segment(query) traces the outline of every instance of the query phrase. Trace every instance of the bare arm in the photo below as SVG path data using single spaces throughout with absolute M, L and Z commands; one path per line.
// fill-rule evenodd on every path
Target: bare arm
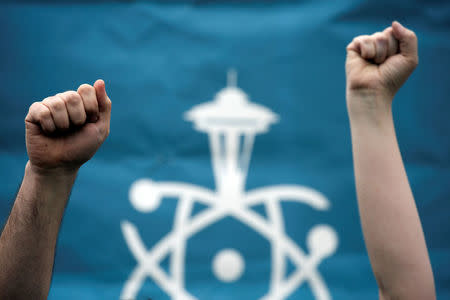
M 348 53 L 346 66 L 347 76 L 347 105 L 350 119 L 355 176 L 359 209 L 363 232 L 367 249 L 380 292 L 380 299 L 436 299 L 434 281 L 424 236 L 414 199 L 411 191 L 398 146 L 393 122 L 391 106 L 394 95 L 416 67 L 418 60 L 416 35 L 395 21 L 392 26 L 382 32 L 369 36 L 361 36 L 354 39 L 347 48 Z
M 49 288 L 53 264 L 54 252 L 58 233 L 64 209 L 76 174 L 46 177 L 40 175 L 34 171 L 30 164 L 27 164 L 23 181 L 7 223 L 1 236 L 0 241 L 0 299 L 46 299 Z
M 66 92 L 43 100 L 32 105 L 25 120 L 26 128 L 26 138 L 29 161 L 26 166 L 24 178 L 6 225 L 0 237 L 0 299 L 46 299 L 50 287 L 56 242 L 65 207 L 79 168 L 83 163 L 91 158 L 108 135 L 111 105 L 102 81 L 97 81 L 94 86 L 82 85 L 77 91 Z

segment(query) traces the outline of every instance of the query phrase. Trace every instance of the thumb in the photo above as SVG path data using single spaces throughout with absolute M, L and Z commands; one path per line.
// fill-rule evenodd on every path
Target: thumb
M 417 38 L 414 32 L 406 28 L 396 21 L 392 23 L 393 34 L 395 38 L 399 41 L 400 54 L 406 57 L 410 57 L 416 59 L 418 56 L 417 42 Z
M 108 118 L 111 110 L 111 102 L 106 92 L 105 85 L 104 81 L 101 78 L 94 83 L 94 87 L 96 92 L 96 96 L 98 104 L 99 109 L 100 117 L 105 117 L 106 115 Z
M 106 92 L 105 88 L 105 84 L 103 80 L 99 79 L 94 84 L 99 110 L 99 120 L 96 124 L 100 130 L 104 135 L 105 139 L 109 134 L 110 129 L 111 107 L 111 102 Z

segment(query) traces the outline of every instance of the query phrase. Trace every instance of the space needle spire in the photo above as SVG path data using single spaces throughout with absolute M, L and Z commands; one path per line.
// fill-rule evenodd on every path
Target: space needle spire
M 237 87 L 237 73 L 235 69 L 232 68 L 228 70 L 227 75 L 227 86 L 230 87 Z
M 209 134 L 210 145 L 215 181 L 218 192 L 230 201 L 237 199 L 243 193 L 255 135 L 266 132 L 270 124 L 277 122 L 278 116 L 267 108 L 263 106 L 250 102 L 244 91 L 237 87 L 237 72 L 231 68 L 227 74 L 227 86 L 217 93 L 215 98 L 211 101 L 195 106 L 184 115 L 186 119 L 193 122 L 196 129 Z

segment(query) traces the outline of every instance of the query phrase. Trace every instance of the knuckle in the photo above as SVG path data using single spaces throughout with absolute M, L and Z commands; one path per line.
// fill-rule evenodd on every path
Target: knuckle
M 361 41 L 366 41 L 370 40 L 371 37 L 368 35 L 363 35 L 359 36 L 359 37 Z
M 91 92 L 95 92 L 95 91 L 94 87 L 88 84 L 83 84 L 81 85 L 80 85 L 77 91 L 80 95 L 88 95 L 93 93 Z
M 362 44 L 367 44 L 369 41 L 369 37 L 365 36 L 361 36 L 360 39 L 359 39 Z
M 40 108 L 38 107 L 43 104 L 39 103 L 41 102 L 35 102 L 31 104 L 28 111 L 29 111 L 29 113 L 34 111 Z
M 374 37 L 376 42 L 382 44 L 387 44 L 387 37 L 381 34 L 378 35 Z
M 63 99 L 59 97 L 57 98 L 55 98 L 52 102 L 51 100 L 50 106 L 56 111 L 60 111 L 65 109 L 65 103 Z
M 352 40 L 356 43 L 363 44 L 363 43 L 368 36 L 366 35 L 361 35 L 356 37 Z
M 55 96 L 51 96 L 53 97 L 48 97 L 42 100 L 41 103 L 42 103 L 47 106 L 48 105 L 49 105 L 52 100 Z
M 56 111 L 57 111 L 61 110 L 65 108 L 65 104 L 63 100 L 61 99 L 59 95 L 57 96 L 49 97 L 44 99 L 42 102 L 42 103 L 50 109 Z
M 32 118 L 36 118 L 36 115 L 39 110 L 39 106 L 41 105 L 43 105 L 39 103 L 41 102 L 33 102 L 29 107 L 27 115 L 25 117 L 25 122 L 34 119 Z
M 384 35 L 380 32 L 377 32 L 373 34 L 372 35 L 373 38 L 378 38 L 383 36 Z
M 373 39 L 369 38 L 364 38 L 361 43 L 363 47 L 364 47 L 370 51 L 372 50 L 373 44 Z
M 71 106 L 75 106 L 79 104 L 81 102 L 81 98 L 79 94 L 77 92 L 73 91 L 68 91 L 70 92 L 67 92 L 64 99 L 66 103 L 67 104 Z
M 49 110 L 47 109 L 41 109 L 38 113 L 38 118 L 41 120 L 47 119 L 51 117 L 51 114 Z

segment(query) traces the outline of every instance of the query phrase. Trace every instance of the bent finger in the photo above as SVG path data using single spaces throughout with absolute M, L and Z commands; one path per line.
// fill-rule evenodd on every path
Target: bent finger
M 93 122 L 95 122 L 98 118 L 99 110 L 97 101 L 96 97 L 96 93 L 94 87 L 88 84 L 83 84 L 78 88 L 77 93 L 81 96 L 88 121 Z
M 56 96 L 49 97 L 43 100 L 42 104 L 48 107 L 51 113 L 56 129 L 62 130 L 66 130 L 69 129 L 70 124 L 67 109 L 63 100 L 59 95 L 54 95 Z
M 358 38 L 358 39 L 360 46 L 361 54 L 362 58 L 363 58 L 367 60 L 374 59 L 375 57 L 376 52 L 374 42 L 369 36 L 362 36 Z
M 375 52 L 374 62 L 378 64 L 380 64 L 384 62 L 387 56 L 388 49 L 388 41 L 386 37 L 386 36 L 381 33 L 374 33 L 373 38 L 375 46 Z
M 30 106 L 29 111 L 25 119 L 25 122 L 28 122 L 33 123 L 39 125 L 42 130 L 47 133 L 51 133 L 55 131 L 56 129 L 51 113 L 47 106 L 44 105 L 40 102 L 35 102 Z
M 389 57 L 395 55 L 399 52 L 399 48 L 398 41 L 394 36 L 392 27 L 387 27 L 383 32 L 384 35 L 385 33 L 388 42 L 388 46 L 387 49 L 388 49 L 387 53 L 387 57 Z
M 76 92 L 74 91 L 68 91 L 63 93 L 62 93 L 60 97 L 64 100 L 67 110 L 69 117 L 71 123 L 77 126 L 80 126 L 84 124 L 86 120 L 86 114 L 81 96 Z

